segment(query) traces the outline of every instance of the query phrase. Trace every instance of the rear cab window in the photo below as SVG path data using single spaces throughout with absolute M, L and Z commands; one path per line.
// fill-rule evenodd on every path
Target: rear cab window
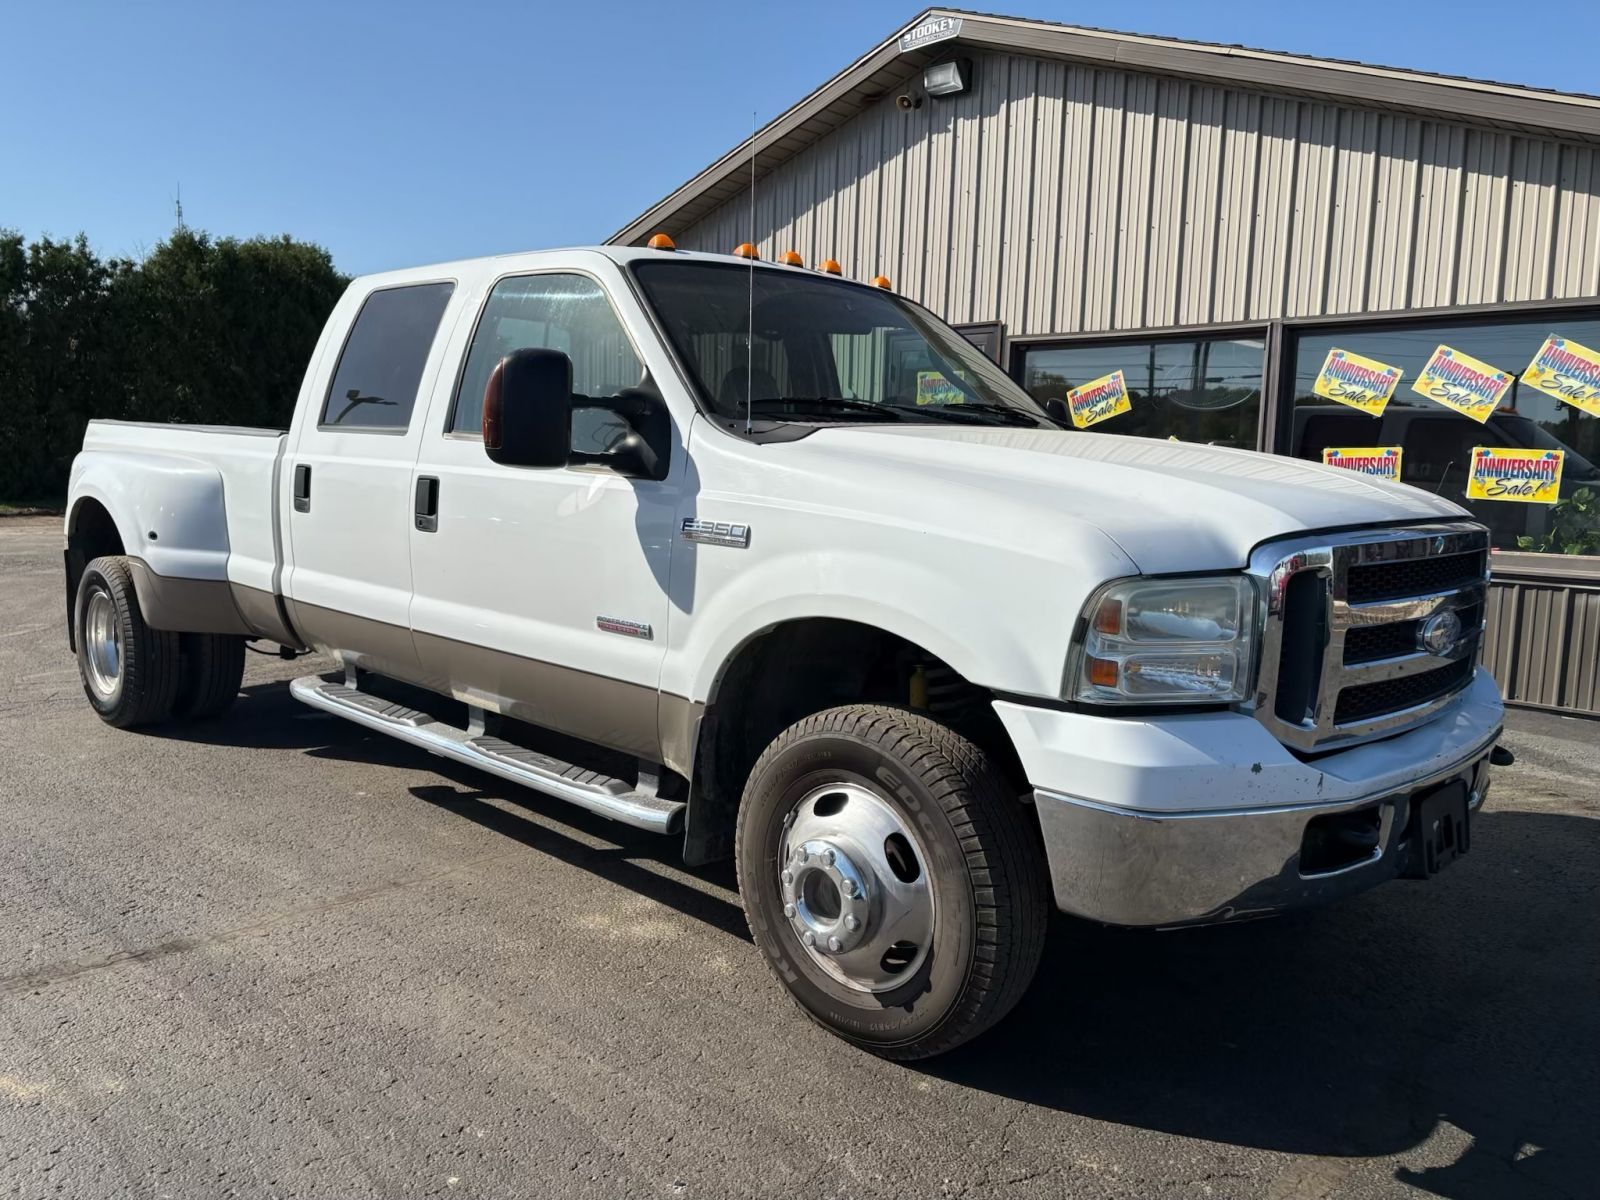
M 319 416 L 319 429 L 404 433 L 409 425 L 425 365 L 454 285 L 446 281 L 380 289 L 371 293 L 363 303 L 343 347 Z

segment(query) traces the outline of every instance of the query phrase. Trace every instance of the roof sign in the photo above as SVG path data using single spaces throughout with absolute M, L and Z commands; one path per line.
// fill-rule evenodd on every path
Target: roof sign
M 961 17 L 940 16 L 930 18 L 902 34 L 899 40 L 899 49 L 902 54 L 959 36 L 962 26 Z

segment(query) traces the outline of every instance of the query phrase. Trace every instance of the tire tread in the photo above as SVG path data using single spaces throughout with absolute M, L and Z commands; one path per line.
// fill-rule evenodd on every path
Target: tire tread
M 163 721 L 172 714 L 182 670 L 179 634 L 149 627 L 143 617 L 128 560 L 125 556 L 102 556 L 91 561 L 86 568 L 75 605 L 75 620 L 81 622 L 87 580 L 94 573 L 102 578 L 116 606 L 123 644 L 121 689 L 115 706 L 108 711 L 95 702 L 95 709 L 108 724 L 122 729 Z M 85 654 L 82 624 L 78 626 L 80 655 Z M 93 704 L 96 696 L 85 678 L 84 686 Z
M 756 780 L 772 759 L 798 740 L 822 735 L 865 741 L 896 760 L 903 769 L 917 776 L 942 807 L 964 856 L 975 902 L 975 942 L 971 972 L 962 993 L 947 1018 L 931 1031 L 904 1045 L 858 1043 L 884 1057 L 909 1061 L 944 1053 L 986 1031 L 1014 1007 L 1028 988 L 1041 957 L 1048 924 L 1047 881 L 1042 853 L 1026 820 L 1027 810 L 1009 791 L 1000 772 L 980 748 L 955 731 L 918 712 L 881 704 L 858 704 L 824 710 L 801 720 L 774 739 L 759 758 L 749 777 Z M 738 838 L 742 842 L 747 806 L 741 805 Z M 767 959 L 768 970 L 783 984 L 778 968 Z
M 237 697 L 244 671 L 244 639 L 233 635 L 196 633 L 180 635 L 183 662 L 182 673 L 174 706 L 174 715 L 199 719 L 219 716 L 230 708 Z

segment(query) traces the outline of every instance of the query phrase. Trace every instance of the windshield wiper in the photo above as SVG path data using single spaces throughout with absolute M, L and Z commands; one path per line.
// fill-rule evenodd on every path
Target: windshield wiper
M 974 418 L 968 423 L 983 424 L 997 423 L 983 419 L 987 417 L 998 417 L 1003 419 L 999 423 L 1039 428 L 1044 427 L 1038 419 L 1021 409 L 1006 405 L 978 402 L 964 402 L 959 404 L 917 405 L 898 404 L 887 406 L 899 411 L 937 415 L 960 420 L 964 417 Z
M 869 416 L 877 419 L 898 421 L 904 419 L 892 407 L 844 397 L 791 397 L 773 398 L 757 398 L 749 404 L 751 411 L 781 417 L 786 414 L 781 411 L 774 413 L 772 409 L 793 410 L 793 415 L 803 415 L 809 417 L 830 417 L 851 418 L 859 416 Z

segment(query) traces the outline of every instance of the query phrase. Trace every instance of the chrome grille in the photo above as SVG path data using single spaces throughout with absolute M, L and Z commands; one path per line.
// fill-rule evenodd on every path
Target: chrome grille
M 1488 537 L 1484 527 L 1465 521 L 1385 531 L 1364 531 L 1270 544 L 1254 554 L 1250 570 L 1260 579 L 1264 610 L 1261 663 L 1253 705 L 1255 715 L 1285 743 L 1306 751 L 1328 749 L 1395 732 L 1428 720 L 1471 680 L 1480 648 L 1487 583 Z M 1427 648 L 1422 637 L 1432 617 L 1449 612 L 1460 621 L 1460 634 L 1452 644 Z

